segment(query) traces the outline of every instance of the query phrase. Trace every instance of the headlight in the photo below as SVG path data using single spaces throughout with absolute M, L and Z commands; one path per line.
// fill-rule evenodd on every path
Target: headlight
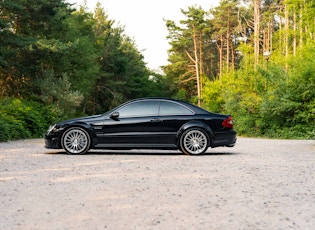
M 56 124 L 52 125 L 51 125 L 47 131 L 47 134 L 54 132 L 57 132 L 63 129 L 61 127 L 56 125 Z
M 49 133 L 53 131 L 55 129 L 56 125 L 56 124 L 49 126 L 48 131 L 47 129 L 47 133 Z

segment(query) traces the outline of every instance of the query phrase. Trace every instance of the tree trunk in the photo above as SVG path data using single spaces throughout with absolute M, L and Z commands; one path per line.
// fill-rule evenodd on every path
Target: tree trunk
M 233 43 L 231 43 L 231 54 L 232 52 L 231 59 L 232 59 L 231 62 L 231 70 L 234 71 L 235 65 L 235 49 Z
M 254 0 L 254 63 L 255 69 L 256 69 L 259 62 L 259 43 L 260 37 L 259 39 L 260 31 L 260 0 Z
M 299 45 L 301 51 L 303 47 L 303 19 L 302 15 L 303 17 L 302 2 L 300 5 L 300 17 L 299 26 L 300 38 Z
M 229 33 L 227 30 L 226 39 L 226 70 L 229 71 L 230 59 L 230 42 L 229 37 Z
M 285 51 L 286 65 L 286 69 L 288 69 L 288 65 L 289 49 L 289 12 L 287 4 L 285 6 Z
M 199 64 L 198 55 L 197 38 L 196 33 L 194 30 L 193 40 L 194 46 L 194 50 L 195 68 L 197 84 L 197 92 L 198 102 L 198 106 L 201 106 L 201 92 L 200 81 Z
M 200 33 L 199 36 L 199 65 L 200 81 L 200 98 L 202 97 L 203 81 L 204 70 L 203 53 L 202 47 L 203 43 L 202 33 Z
M 230 59 L 230 13 L 228 10 L 228 20 L 227 25 L 226 40 L 226 70 L 229 71 Z
M 296 48 L 297 42 L 296 31 L 297 25 L 296 14 L 294 11 L 293 20 L 293 56 L 296 56 Z
M 217 47 L 219 51 L 219 77 L 221 77 L 223 72 L 222 70 L 223 68 L 223 37 L 224 36 L 220 35 L 220 44 L 219 46 L 216 42 Z

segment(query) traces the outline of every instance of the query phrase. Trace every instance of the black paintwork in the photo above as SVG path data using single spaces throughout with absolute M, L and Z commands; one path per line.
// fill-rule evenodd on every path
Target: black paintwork
M 68 120 L 59 122 L 55 125 L 55 129 L 45 134 L 45 143 L 47 148 L 61 148 L 61 138 L 64 131 L 71 127 L 81 127 L 87 130 L 91 137 L 92 143 L 90 148 L 115 149 L 135 149 L 139 148 L 156 149 L 179 149 L 179 139 L 181 134 L 186 130 L 193 127 L 198 127 L 205 130 L 210 140 L 210 147 L 227 146 L 234 146 L 236 139 L 236 132 L 231 128 L 222 127 L 222 123 L 229 115 L 218 114 L 209 112 L 191 104 L 178 100 L 158 98 L 143 98 L 127 102 L 104 114 Z M 158 114 L 143 116 L 142 111 L 138 111 L 137 114 L 130 117 L 120 117 L 118 112 L 124 107 L 136 102 L 143 102 L 145 101 L 149 103 L 153 102 L 159 105 L 162 102 L 169 102 L 169 105 L 179 105 L 185 108 L 190 114 L 183 115 L 179 114 L 162 115 Z

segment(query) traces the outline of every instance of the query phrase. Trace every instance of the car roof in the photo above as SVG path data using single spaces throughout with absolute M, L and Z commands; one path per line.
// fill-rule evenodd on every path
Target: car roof
M 167 98 L 163 97 L 142 97 L 144 98 L 139 98 L 128 101 L 125 103 L 124 104 L 124 105 L 131 102 L 141 101 L 148 100 L 168 101 L 177 103 L 187 107 L 192 110 L 196 113 L 201 114 L 210 113 L 210 112 L 192 104 L 178 99 Z

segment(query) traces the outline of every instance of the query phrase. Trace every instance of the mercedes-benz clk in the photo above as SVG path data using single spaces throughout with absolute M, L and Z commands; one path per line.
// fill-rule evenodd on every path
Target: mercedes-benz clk
M 210 147 L 212 148 L 221 146 L 232 147 L 236 144 L 236 132 L 233 128 L 233 121 L 231 116 L 209 112 L 201 108 L 186 102 L 178 100 L 163 98 L 140 98 L 125 103 L 103 114 L 92 116 L 62 121 L 50 126 L 45 136 L 45 142 L 46 148 L 63 149 L 70 154 L 83 154 L 92 149 L 160 149 L 179 150 L 186 154 L 193 155 L 199 155 L 204 153 Z

